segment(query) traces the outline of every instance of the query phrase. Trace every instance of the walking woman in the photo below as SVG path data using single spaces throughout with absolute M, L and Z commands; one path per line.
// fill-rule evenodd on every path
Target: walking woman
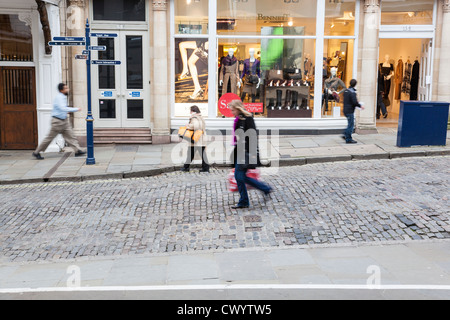
M 186 129 L 194 131 L 200 130 L 204 132 L 202 136 L 197 142 L 191 142 L 191 145 L 188 151 L 187 159 L 183 169 L 180 171 L 186 172 L 190 172 L 190 166 L 195 157 L 196 152 L 200 152 L 202 156 L 202 169 L 199 171 L 202 173 L 209 173 L 210 169 L 210 166 L 208 162 L 206 151 L 206 128 L 205 123 L 200 110 L 197 106 L 190 107 L 191 115 L 189 123 Z
M 249 208 L 250 204 L 247 188 L 247 185 L 251 186 L 263 192 L 266 200 L 268 199 L 272 189 L 270 186 L 259 181 L 248 177 L 246 172 L 250 169 L 254 169 L 261 165 L 260 164 L 258 145 L 258 136 L 256 126 L 252 114 L 245 110 L 243 103 L 239 100 L 234 100 L 228 105 L 235 118 L 233 130 L 234 134 L 233 141 L 235 146 L 233 158 L 235 169 L 235 177 L 240 195 L 240 200 L 238 204 L 232 207 L 232 209 L 242 209 Z

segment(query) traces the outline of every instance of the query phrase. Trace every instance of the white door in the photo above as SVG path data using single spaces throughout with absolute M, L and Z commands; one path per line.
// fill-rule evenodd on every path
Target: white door
M 150 85 L 148 52 L 149 48 L 148 33 L 139 31 L 119 31 L 117 38 L 92 38 L 92 46 L 105 46 L 107 51 L 92 51 L 92 60 L 112 60 L 121 61 L 120 65 L 92 65 L 93 109 L 96 128 L 150 128 Z M 95 30 L 95 33 L 111 33 L 111 31 L 103 31 Z
M 432 61 L 432 49 L 433 49 L 431 40 L 426 39 L 422 41 L 422 45 L 420 63 L 420 73 L 418 95 L 419 93 L 418 100 L 421 101 L 430 101 L 432 94 L 432 86 L 431 88 L 432 80 L 432 70 L 433 66 Z

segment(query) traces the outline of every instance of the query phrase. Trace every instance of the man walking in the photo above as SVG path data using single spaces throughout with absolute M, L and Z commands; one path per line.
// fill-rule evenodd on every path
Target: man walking
M 59 92 L 54 102 L 54 107 L 52 113 L 52 120 L 50 133 L 38 147 L 32 155 L 38 160 L 43 160 L 44 158 L 39 154 L 45 151 L 58 134 L 62 134 L 67 144 L 74 149 L 76 157 L 82 156 L 86 154 L 86 152 L 81 150 L 78 142 L 74 135 L 72 127 L 69 121 L 68 114 L 70 112 L 74 113 L 75 112 L 81 111 L 81 109 L 68 107 L 68 99 L 69 89 L 67 85 L 60 83 L 58 87 Z
M 360 108 L 364 111 L 364 108 L 361 103 L 358 102 L 356 90 L 355 88 L 357 84 L 357 80 L 353 79 L 350 83 L 350 87 L 344 91 L 344 113 L 347 118 L 348 122 L 348 126 L 344 133 L 344 138 L 347 144 L 355 144 L 358 142 L 352 139 L 352 135 L 354 130 L 355 124 L 355 118 L 354 114 L 356 108 Z

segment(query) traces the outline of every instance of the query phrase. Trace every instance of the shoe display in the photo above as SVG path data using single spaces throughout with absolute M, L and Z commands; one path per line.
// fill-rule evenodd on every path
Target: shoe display
M 278 110 L 282 110 L 282 97 L 283 91 L 281 90 L 277 90 L 276 92 L 277 96 L 276 107 Z
M 292 92 L 291 90 L 287 90 L 286 93 L 286 95 L 284 107 L 287 110 L 291 110 L 291 102 Z

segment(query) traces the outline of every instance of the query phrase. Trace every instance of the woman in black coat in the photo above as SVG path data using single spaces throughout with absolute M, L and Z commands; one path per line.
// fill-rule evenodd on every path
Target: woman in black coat
M 240 196 L 240 200 L 238 204 L 232 207 L 232 209 L 240 209 L 249 208 L 250 204 L 247 189 L 247 184 L 263 192 L 267 199 L 273 189 L 270 186 L 259 181 L 248 177 L 246 172 L 250 169 L 254 169 L 260 166 L 258 147 L 258 136 L 256 126 L 252 114 L 246 111 L 240 99 L 230 102 L 229 107 L 235 117 L 234 128 L 233 126 L 235 148 L 233 157 L 235 170 L 235 176 Z

